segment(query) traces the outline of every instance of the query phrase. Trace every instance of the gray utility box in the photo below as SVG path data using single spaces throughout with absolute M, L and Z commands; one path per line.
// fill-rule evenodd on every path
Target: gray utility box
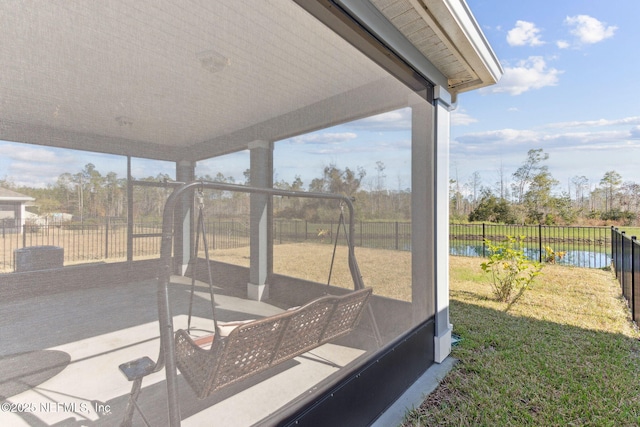
M 34 246 L 14 250 L 15 262 L 15 272 L 25 272 L 50 269 L 59 268 L 63 268 L 64 258 L 64 250 L 62 247 L 52 246 Z

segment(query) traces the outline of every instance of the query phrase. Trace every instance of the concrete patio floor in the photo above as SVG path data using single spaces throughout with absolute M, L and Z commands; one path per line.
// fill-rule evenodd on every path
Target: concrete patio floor
M 132 384 L 117 369 L 122 363 L 145 356 L 157 360 L 159 348 L 156 299 L 156 280 L 141 282 L 104 288 L 95 288 L 11 301 L 0 301 L 0 400 L 3 406 L 0 412 L 0 425 L 21 426 L 110 426 L 120 424 Z M 245 382 L 221 391 L 206 399 L 198 400 L 179 375 L 179 389 L 182 424 L 186 426 L 218 425 L 252 425 L 298 397 L 313 386 L 363 354 L 365 350 L 333 344 L 326 344 Z M 245 300 L 222 292 L 216 295 L 216 315 L 219 320 L 236 320 L 266 316 L 281 312 L 282 308 L 262 302 Z M 163 370 L 145 378 L 139 403 L 152 425 L 166 425 L 166 392 Z M 172 280 L 171 290 L 175 328 L 186 328 L 190 279 L 177 277 Z M 201 331 L 212 331 L 211 308 L 206 285 L 198 284 L 191 328 Z M 134 425 L 144 425 L 137 413 L 134 417 Z

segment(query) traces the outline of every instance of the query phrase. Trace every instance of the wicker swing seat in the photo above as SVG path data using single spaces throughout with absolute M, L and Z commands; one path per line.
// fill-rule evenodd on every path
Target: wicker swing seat
M 372 292 L 372 288 L 364 288 L 339 296 L 324 296 L 297 308 L 272 316 L 249 322 L 242 323 L 223 338 L 216 336 L 209 349 L 202 348 L 189 335 L 185 330 L 176 330 L 175 337 L 176 364 L 182 375 L 198 397 L 202 399 L 221 389 L 293 358 L 335 339 L 349 334 L 357 325 Z

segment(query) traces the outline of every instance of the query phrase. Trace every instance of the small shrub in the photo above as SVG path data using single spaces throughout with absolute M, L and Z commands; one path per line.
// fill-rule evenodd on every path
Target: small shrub
M 331 236 L 331 231 L 327 229 L 317 229 L 317 236 L 320 241 L 324 243 L 325 239 Z
M 530 260 L 526 257 L 523 249 L 524 235 L 517 238 L 511 236 L 507 236 L 507 240 L 499 244 L 494 244 L 489 240 L 485 240 L 485 244 L 489 250 L 490 255 L 487 261 L 482 263 L 481 267 L 484 272 L 491 275 L 491 279 L 492 289 L 497 300 L 511 304 L 515 303 L 523 294 L 540 272 L 541 268 L 541 264 L 537 262 Z
M 545 252 L 544 261 L 547 263 L 551 264 L 555 264 L 563 258 L 566 253 L 562 251 L 554 251 L 550 246 L 546 246 L 545 248 Z

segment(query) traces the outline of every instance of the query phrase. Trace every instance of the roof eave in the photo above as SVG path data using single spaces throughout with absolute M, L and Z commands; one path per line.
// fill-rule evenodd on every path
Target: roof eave
M 19 201 L 22 202 L 35 201 L 35 199 L 30 197 L 0 197 L 0 201 L 5 201 L 15 202 Z
M 430 2 L 429 7 L 430 11 L 443 27 L 449 38 L 470 68 L 474 71 L 478 79 L 457 85 L 451 85 L 450 90 L 455 93 L 464 92 L 490 86 L 497 83 L 504 73 L 503 69 L 497 57 L 468 6 L 465 0 L 439 0 Z M 424 0 L 419 1 L 424 5 Z

